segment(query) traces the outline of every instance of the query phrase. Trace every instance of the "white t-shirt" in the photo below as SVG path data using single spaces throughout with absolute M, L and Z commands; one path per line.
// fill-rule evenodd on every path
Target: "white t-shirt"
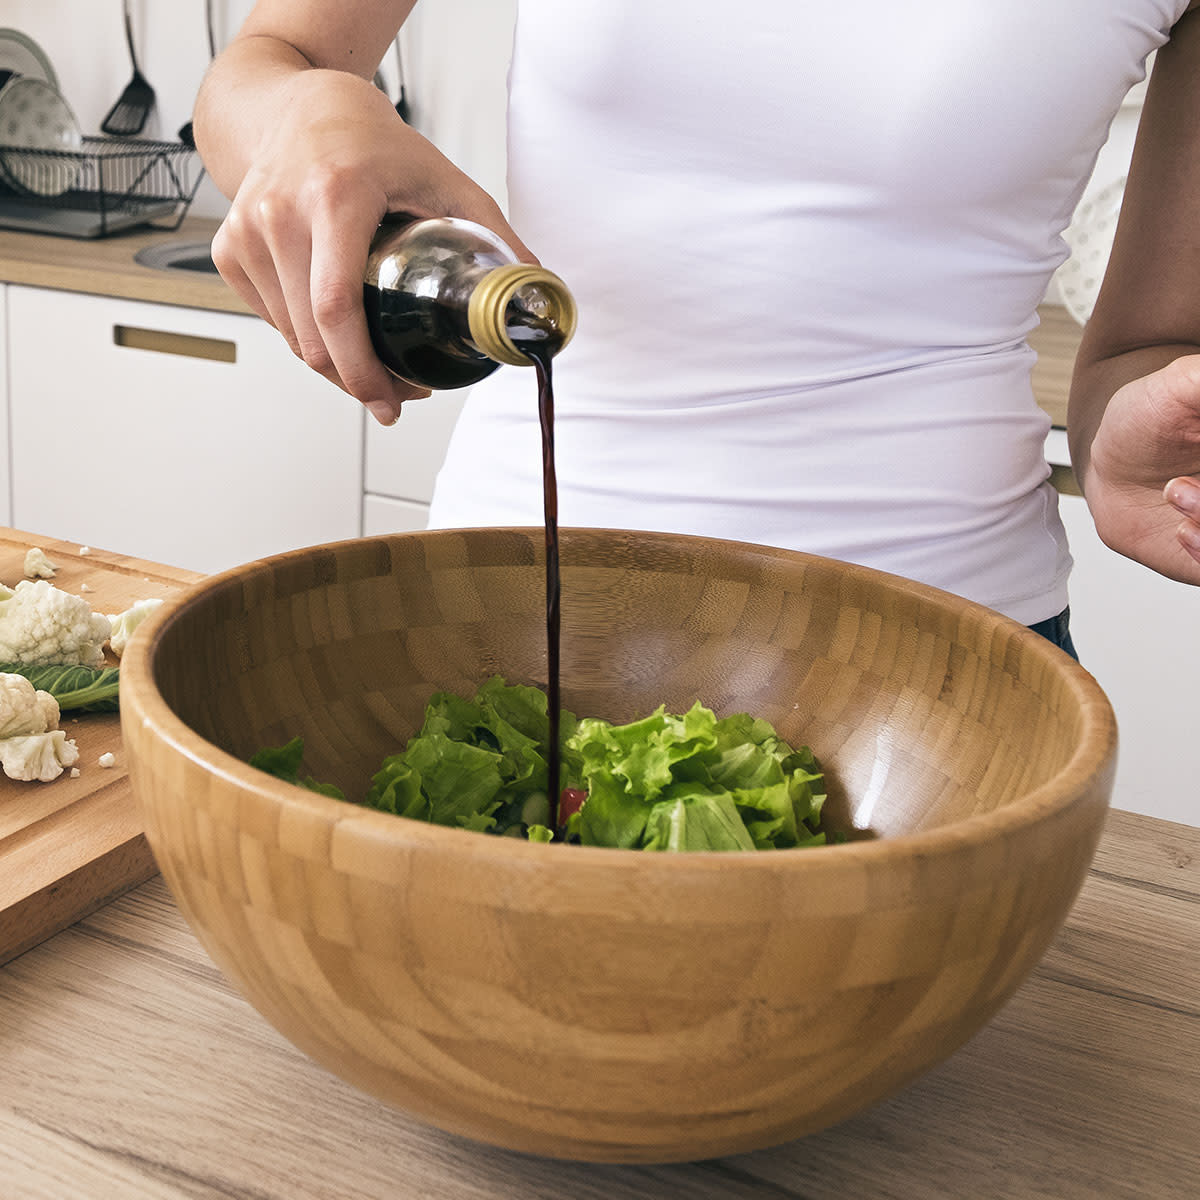
M 509 101 L 509 206 L 513 228 L 571 287 L 580 305 L 579 333 L 555 363 L 560 524 L 678 531 L 788 547 L 866 564 L 944 587 L 1032 624 L 1065 607 L 1070 560 L 1042 450 L 1049 422 L 1032 399 L 1028 335 L 1051 274 L 1067 255 L 1062 237 L 1122 99 L 1185 6 L 1185 0 L 1020 0 L 982 6 L 947 0 L 831 5 L 792 0 L 742 0 L 736 5 L 669 0 L 519 0 Z M 534 372 L 507 366 L 472 390 L 438 481 L 430 519 L 435 527 L 541 523 L 541 460 Z

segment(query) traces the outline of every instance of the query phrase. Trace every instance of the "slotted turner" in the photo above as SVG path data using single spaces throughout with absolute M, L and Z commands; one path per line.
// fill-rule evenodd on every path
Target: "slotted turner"
M 214 14 L 214 0 L 206 0 L 205 7 L 205 19 L 210 61 L 215 60 L 217 53 Z M 194 137 L 193 121 L 189 119 L 180 129 L 178 135 L 181 142 L 193 149 L 196 149 Z
M 131 0 L 124 0 L 124 22 L 127 43 L 133 68 L 133 76 L 112 108 L 101 123 L 101 130 L 108 135 L 126 136 L 135 135 L 141 132 L 155 103 L 155 92 L 140 70 L 136 54 L 132 29 L 131 12 Z

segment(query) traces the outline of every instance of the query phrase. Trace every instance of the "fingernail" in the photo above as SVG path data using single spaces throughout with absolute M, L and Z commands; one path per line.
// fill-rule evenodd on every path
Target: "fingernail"
M 1164 497 L 1168 503 L 1181 512 L 1200 515 L 1200 487 L 1191 478 L 1181 477 L 1168 482 L 1164 490 Z
M 385 401 L 372 401 L 366 405 L 372 415 L 381 425 L 390 426 L 396 423 L 400 415 L 400 408 Z

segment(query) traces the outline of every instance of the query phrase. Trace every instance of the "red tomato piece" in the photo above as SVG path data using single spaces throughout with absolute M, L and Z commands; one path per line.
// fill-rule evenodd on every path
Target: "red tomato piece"
M 587 791 L 583 789 L 568 787 L 561 790 L 558 809 L 558 822 L 560 826 L 564 826 L 569 818 L 581 809 L 587 798 Z

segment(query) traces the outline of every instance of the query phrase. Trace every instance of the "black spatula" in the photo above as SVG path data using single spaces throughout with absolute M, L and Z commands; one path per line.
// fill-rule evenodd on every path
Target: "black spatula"
M 124 0 L 124 20 L 126 37 L 133 69 L 133 76 L 118 99 L 101 124 L 102 131 L 108 135 L 131 136 L 141 132 L 155 103 L 155 92 L 140 70 L 133 39 L 130 0 Z
M 411 108 L 406 91 L 402 47 L 399 32 L 393 42 L 396 66 L 398 95 L 395 105 L 398 115 L 406 122 L 411 122 Z
M 206 28 L 210 58 L 210 62 L 216 58 L 217 54 L 216 38 L 214 24 L 213 0 L 206 0 L 205 9 Z M 196 148 L 193 129 L 193 123 L 190 119 L 181 128 L 178 135 L 181 142 L 192 149 Z

